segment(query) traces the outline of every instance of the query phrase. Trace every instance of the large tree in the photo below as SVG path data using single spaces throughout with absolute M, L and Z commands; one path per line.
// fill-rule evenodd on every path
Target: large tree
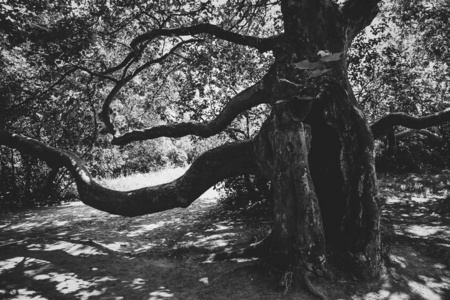
M 374 140 L 392 131 L 395 125 L 418 129 L 439 124 L 448 119 L 450 111 L 419 118 L 400 113 L 388 115 L 370 126 L 359 108 L 348 78 L 347 67 L 348 52 L 355 37 L 369 25 L 379 12 L 379 0 L 350 0 L 337 2 L 330 0 L 232 1 L 235 6 L 244 11 L 237 22 L 222 22 L 220 26 L 206 22 L 207 18 L 195 18 L 206 11 L 213 14 L 217 23 L 232 12 L 217 4 L 205 1 L 199 6 L 187 0 L 184 6 L 172 3 L 179 10 L 173 13 L 163 12 L 165 8 L 147 4 L 137 15 L 148 15 L 153 27 L 142 32 L 142 23 L 127 46 L 129 50 L 116 65 L 110 66 L 106 63 L 95 65 L 76 64 L 70 72 L 82 71 L 111 85 L 111 89 L 104 99 L 100 117 L 105 126 L 104 133 L 111 134 L 113 145 L 125 145 L 138 141 L 168 137 L 177 138 L 189 135 L 208 137 L 215 135 L 226 129 L 239 115 L 261 104 L 269 104 L 271 111 L 255 138 L 223 145 L 208 151 L 198 157 L 184 175 L 170 183 L 124 192 L 108 189 L 95 182 L 84 161 L 71 152 L 51 147 L 39 141 L 4 130 L 0 131 L 0 143 L 43 160 L 52 168 L 66 167 L 75 178 L 80 198 L 85 204 L 106 212 L 130 217 L 158 212 L 177 207 L 187 207 L 209 188 L 220 181 L 233 176 L 252 174 L 262 176 L 273 188 L 274 225 L 268 237 L 244 251 L 235 254 L 257 253 L 265 258 L 273 270 L 303 282 L 312 292 L 317 293 L 310 283 L 311 278 L 330 274 L 333 268 L 346 268 L 355 275 L 367 278 L 377 276 L 381 265 L 381 252 L 374 155 Z M 273 55 L 273 62 L 263 77 L 233 96 L 212 121 L 200 123 L 183 122 L 121 132 L 112 117 L 111 106 L 127 85 L 136 85 L 140 74 L 150 67 L 169 59 L 190 60 L 177 52 L 184 47 L 199 43 L 214 43 L 218 41 L 240 45 Z M 272 14 L 274 27 L 282 19 L 281 34 L 257 36 L 243 34 L 238 25 L 246 18 L 256 18 L 257 9 L 276 10 L 278 5 L 282 15 Z M 123 27 L 134 24 L 132 20 L 124 20 Z M 107 24 L 112 13 L 101 20 Z M 166 50 L 165 54 L 156 57 L 160 50 Z M 133 26 L 127 33 L 134 34 Z M 285 281 L 286 288 L 292 283 Z M 91 69 L 95 66 L 104 69 Z

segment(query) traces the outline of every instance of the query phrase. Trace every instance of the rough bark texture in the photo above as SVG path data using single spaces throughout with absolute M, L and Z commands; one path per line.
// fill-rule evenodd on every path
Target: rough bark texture
M 261 169 L 272 184 L 274 191 L 274 203 L 275 223 L 271 238 L 270 252 L 279 254 L 274 266 L 284 271 L 297 270 L 307 277 L 314 271 L 321 275 L 327 266 L 326 257 L 350 264 L 352 272 L 363 277 L 372 277 L 378 274 L 380 265 L 379 214 L 376 201 L 376 179 L 374 163 L 374 139 L 368 124 L 358 108 L 347 77 L 346 62 L 346 52 L 353 36 L 348 32 L 360 30 L 370 20 L 356 18 L 353 9 L 347 11 L 348 17 L 330 0 L 317 1 L 282 1 L 282 8 L 285 24 L 285 38 L 274 51 L 277 84 L 273 86 L 274 101 L 272 113 L 258 136 L 256 151 Z M 318 60 L 317 52 L 325 49 L 332 53 L 345 52 L 341 61 L 328 63 L 326 67 L 332 69 L 327 75 L 308 79 L 306 72 L 295 68 L 294 63 L 307 59 Z M 372 16 L 376 10 L 376 1 L 357 9 L 365 10 L 366 15 Z M 315 99 L 311 101 L 302 100 L 305 90 Z M 285 79 L 297 85 L 285 84 Z M 281 103 L 276 100 L 288 100 Z

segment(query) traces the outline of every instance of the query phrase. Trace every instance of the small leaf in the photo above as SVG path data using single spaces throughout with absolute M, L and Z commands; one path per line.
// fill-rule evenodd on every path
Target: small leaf
M 320 60 L 322 62 L 326 62 L 339 61 L 341 58 L 341 56 L 343 52 L 338 52 L 340 53 L 336 53 L 322 57 Z
M 322 67 L 323 66 L 321 62 L 311 62 L 307 60 L 305 60 L 294 64 L 295 67 L 299 69 L 308 70 L 317 69 Z
M 306 263 L 306 268 L 310 271 L 314 270 L 313 269 L 313 265 L 310 263 Z
M 314 70 L 309 72 L 309 78 L 317 77 L 321 75 L 330 71 L 332 70 L 330 69 L 323 69 L 325 70 L 317 69 L 319 70 Z
M 284 102 L 288 102 L 290 100 L 279 100 L 275 102 L 275 104 L 279 104 Z

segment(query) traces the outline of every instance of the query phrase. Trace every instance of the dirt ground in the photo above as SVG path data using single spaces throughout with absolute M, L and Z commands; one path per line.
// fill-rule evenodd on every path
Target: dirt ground
M 55 207 L 30 210 L 17 213 L 0 214 L 0 299 L 7 299 L 248 299 L 316 299 L 300 290 L 291 292 L 285 295 L 258 266 L 254 260 L 238 260 L 215 262 L 210 260 L 211 254 L 220 250 L 240 248 L 252 242 L 265 232 L 270 224 L 217 218 L 217 199 L 203 197 L 187 209 L 177 209 L 144 217 L 130 218 L 109 215 L 76 202 Z M 382 226 L 385 233 L 386 268 L 378 281 L 364 282 L 335 278 L 334 282 L 315 282 L 332 299 L 386 299 L 399 300 L 416 299 L 439 300 L 450 299 L 450 207 L 447 193 L 450 183 L 446 178 L 424 178 L 411 175 L 402 177 L 383 176 L 380 185 L 380 191 L 385 203 L 383 210 Z M 429 188 L 426 183 L 431 180 L 436 184 Z

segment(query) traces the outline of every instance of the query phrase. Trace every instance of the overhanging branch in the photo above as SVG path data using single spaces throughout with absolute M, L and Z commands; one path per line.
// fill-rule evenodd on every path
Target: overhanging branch
M 152 40 L 157 37 L 163 36 L 167 37 L 172 36 L 176 36 L 204 34 L 209 34 L 217 38 L 237 44 L 248 46 L 257 49 L 261 52 L 265 52 L 271 50 L 278 42 L 280 36 L 276 36 L 265 38 L 260 38 L 251 36 L 247 36 L 225 30 L 218 26 L 207 23 L 205 24 L 199 24 L 194 26 L 171 29 L 156 29 L 140 35 L 133 40 L 129 45 L 136 51 L 138 47 L 142 42 Z
M 227 144 L 208 151 L 198 157 L 184 175 L 169 183 L 128 191 L 117 191 L 106 188 L 96 183 L 87 169 L 83 160 L 71 152 L 51 147 L 36 140 L 0 130 L 0 144 L 13 148 L 45 161 L 51 168 L 66 167 L 75 179 L 81 201 L 90 206 L 109 213 L 127 216 L 135 216 L 149 214 L 178 207 L 187 207 L 213 185 L 226 178 L 239 175 L 257 173 L 257 167 L 254 157 L 253 142 L 251 140 Z
M 450 121 L 450 108 L 446 109 L 437 113 L 421 117 L 417 117 L 411 116 L 405 113 L 398 112 L 389 114 L 381 118 L 370 126 L 373 133 L 375 140 L 385 135 L 395 126 L 401 126 L 412 129 L 423 129 L 432 126 L 438 126 Z
M 181 137 L 188 135 L 194 135 L 202 137 L 209 137 L 220 132 L 226 128 L 238 115 L 246 110 L 263 103 L 268 103 L 269 91 L 266 90 L 262 81 L 261 81 L 250 87 L 233 97 L 213 121 L 206 123 L 181 123 L 169 125 L 163 125 L 150 128 L 143 130 L 135 130 L 113 138 L 111 143 L 117 145 L 124 145 L 134 141 L 153 139 L 160 137 L 170 137 L 174 138 Z
M 252 47 L 262 52 L 266 52 L 271 50 L 279 43 L 282 38 L 282 35 L 278 35 L 265 38 L 260 38 L 251 36 L 247 36 L 225 30 L 218 26 L 208 23 L 204 24 L 199 24 L 194 26 L 169 29 L 154 29 L 138 36 L 132 40 L 130 44 L 132 51 L 127 55 L 123 61 L 116 66 L 104 71 L 104 74 L 108 74 L 114 72 L 123 68 L 143 51 L 143 43 L 148 43 L 159 37 L 184 36 L 192 36 L 200 34 L 208 34 L 220 39 L 241 45 Z

